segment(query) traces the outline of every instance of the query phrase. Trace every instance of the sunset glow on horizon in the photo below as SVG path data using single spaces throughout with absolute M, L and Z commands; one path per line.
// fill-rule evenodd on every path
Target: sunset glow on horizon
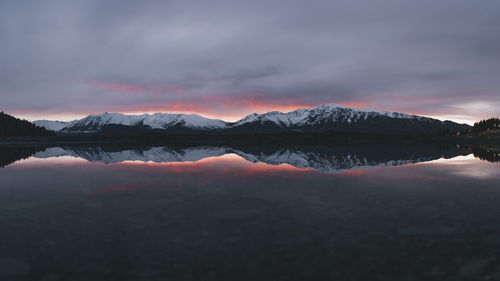
M 311 105 L 297 104 L 279 105 L 281 104 L 269 104 L 246 101 L 242 101 L 234 106 L 226 104 L 204 108 L 198 104 L 174 104 L 161 107 L 154 107 L 147 109 L 126 109 L 122 110 L 118 108 L 101 111 L 91 112 L 92 111 L 75 113 L 76 112 L 32 111 L 22 111 L 8 112 L 18 117 L 29 121 L 44 120 L 70 121 L 83 118 L 91 114 L 112 113 L 117 113 L 133 115 L 162 113 L 179 114 L 196 114 L 207 118 L 218 119 L 230 122 L 235 122 L 250 114 L 255 113 L 261 114 L 273 111 L 290 112 L 302 108 L 310 109 L 322 105 L 322 104 Z M 401 111 L 394 109 L 381 109 L 368 105 L 364 102 L 350 101 L 352 102 L 331 102 L 327 104 L 338 104 L 343 106 L 355 108 L 363 110 L 370 110 L 394 112 L 400 112 L 412 115 L 424 116 L 437 119 L 443 121 L 447 120 L 472 125 L 481 118 L 480 116 L 460 115 L 461 114 L 451 115 L 447 114 L 439 115 L 415 112 Z M 223 108 L 216 112 L 215 108 Z

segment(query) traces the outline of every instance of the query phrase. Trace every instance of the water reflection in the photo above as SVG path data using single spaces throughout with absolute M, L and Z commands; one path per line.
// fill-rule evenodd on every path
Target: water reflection
M 19 160 L 28 158 L 37 152 L 43 150 L 43 148 L 31 147 L 5 146 L 1 146 L 0 144 L 0 168 L 2 168 L 10 164 Z
M 24 158 L 31 152 L 33 157 L 15 162 L 0 170 L 0 242 L 0 280 L 322 280 L 493 280 L 499 270 L 500 175 L 498 163 L 478 160 L 469 150 L 455 147 L 398 147 L 379 146 L 375 147 L 287 147 L 283 148 L 227 147 L 70 147 L 14 151 Z M 15 153 L 9 152 L 6 162 L 15 160 Z
M 452 146 L 384 146 L 345 146 L 329 147 L 325 146 L 277 147 L 213 147 L 209 146 L 197 147 L 115 147 L 111 146 L 77 147 L 52 147 L 39 151 L 41 149 L 23 149 L 17 148 L 0 150 L 3 165 L 14 162 L 21 158 L 25 158 L 30 155 L 34 158 L 43 159 L 66 156 L 98 163 L 119 163 L 132 161 L 150 163 L 191 162 L 199 161 L 203 159 L 231 154 L 237 155 L 247 161 L 254 163 L 265 163 L 271 165 L 280 165 L 285 164 L 302 169 L 312 169 L 326 173 L 335 173 L 341 171 L 361 168 L 381 166 L 395 166 L 428 161 L 442 158 L 447 159 L 462 155 L 467 155 L 473 152 L 482 159 L 495 161 L 495 154 L 476 149 L 472 151 L 468 148 Z

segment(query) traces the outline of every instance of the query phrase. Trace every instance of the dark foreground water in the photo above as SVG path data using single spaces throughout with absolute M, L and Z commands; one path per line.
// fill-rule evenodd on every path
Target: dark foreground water
M 73 147 L 41 149 L 5 148 L 1 149 L 4 168 L 0 169 L 0 280 L 253 280 L 500 280 L 500 164 L 479 159 L 495 160 L 498 155 L 452 147 L 387 147 L 288 148 L 238 148 L 216 147 L 176 148 Z

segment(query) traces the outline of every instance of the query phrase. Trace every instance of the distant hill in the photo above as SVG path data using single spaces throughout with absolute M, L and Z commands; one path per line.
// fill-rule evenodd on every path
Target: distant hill
M 326 132 L 374 134 L 389 135 L 393 134 L 402 135 L 426 135 L 453 134 L 470 130 L 471 126 L 448 121 L 442 121 L 426 117 L 394 112 L 355 109 L 335 104 L 327 104 L 309 109 L 304 108 L 285 113 L 275 111 L 262 114 L 255 113 L 247 116 L 236 122 L 226 122 L 222 120 L 205 118 L 201 116 L 192 114 L 173 114 L 163 113 L 136 115 L 129 115 L 114 113 L 92 114 L 82 119 L 69 122 L 65 122 L 41 120 L 33 122 L 38 125 L 62 133 L 94 133 L 117 134 L 121 132 L 125 134 L 140 134 L 146 131 L 183 132 L 203 131 L 208 132 L 243 133 L 273 133 L 294 132 L 317 133 Z
M 5 112 L 0 112 L 0 137 L 15 137 L 38 136 L 47 136 L 54 135 L 54 133 L 45 129 L 45 128 L 37 126 L 28 121 L 19 119 L 12 116 L 4 113 Z

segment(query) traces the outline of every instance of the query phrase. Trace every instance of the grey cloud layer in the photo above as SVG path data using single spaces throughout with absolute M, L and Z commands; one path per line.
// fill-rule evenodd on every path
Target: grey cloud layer
M 466 104 L 477 100 L 496 103 L 500 93 L 500 1 L 445 0 L 437 1 L 378 0 L 374 1 L 1 1 L 0 6 L 0 106 L 8 110 L 39 110 L 94 111 L 113 110 L 126 105 L 159 103 L 194 102 L 201 97 L 255 98 L 263 100 L 297 99 L 306 104 L 353 100 L 361 100 L 383 109 L 418 111 L 428 113 L 448 111 L 453 114 L 454 107 L 443 107 L 452 104 Z M 134 85 L 155 85 L 184 88 L 182 94 L 175 93 L 130 95 L 117 91 L 105 91 L 91 87 L 86 81 L 96 81 Z M 405 98 L 443 100 L 439 102 L 420 103 L 396 102 Z

